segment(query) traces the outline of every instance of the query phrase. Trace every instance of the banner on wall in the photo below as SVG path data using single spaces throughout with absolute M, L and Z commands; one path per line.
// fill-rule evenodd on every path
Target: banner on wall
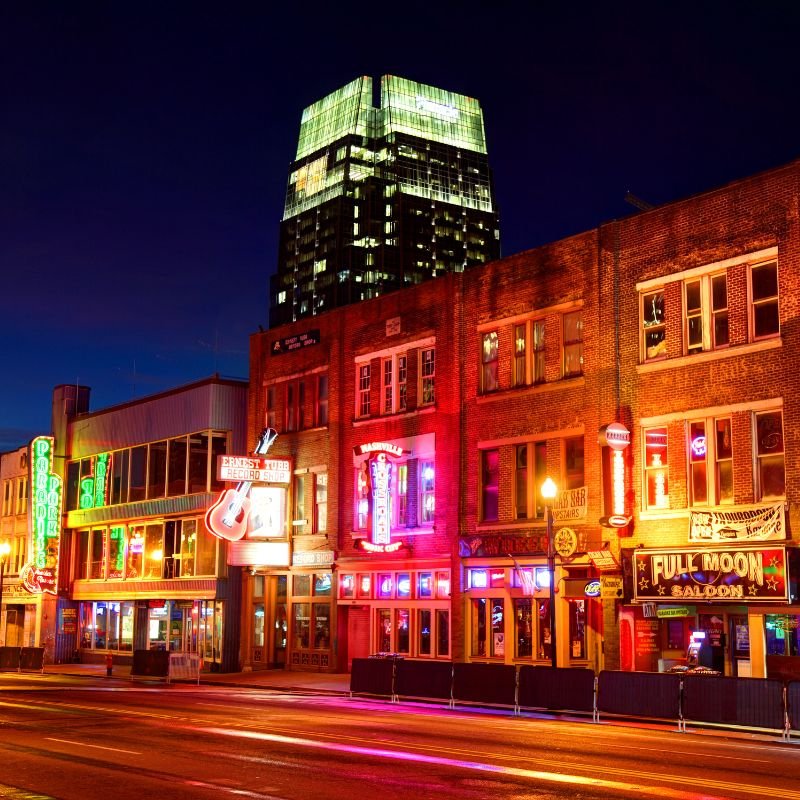
M 774 540 L 785 540 L 787 536 L 785 521 L 785 504 L 782 502 L 754 508 L 738 508 L 734 510 L 692 510 L 690 515 L 689 542 L 722 542 L 737 541 L 748 542 Z

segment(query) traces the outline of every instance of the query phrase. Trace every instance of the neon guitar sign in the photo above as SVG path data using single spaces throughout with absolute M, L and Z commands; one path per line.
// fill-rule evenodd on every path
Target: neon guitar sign
M 208 530 L 218 537 L 230 541 L 239 541 L 247 531 L 251 505 L 249 494 L 252 485 L 252 481 L 241 481 L 233 489 L 225 489 L 214 503 L 206 512 L 205 521 Z M 262 455 L 266 453 L 279 434 L 273 429 L 268 427 L 262 431 L 253 454 Z

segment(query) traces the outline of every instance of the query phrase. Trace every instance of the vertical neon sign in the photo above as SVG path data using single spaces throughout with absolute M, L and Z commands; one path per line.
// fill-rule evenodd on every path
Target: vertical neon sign
M 94 498 L 93 503 L 94 507 L 104 507 L 107 503 L 107 479 L 110 453 L 101 453 L 96 456 L 95 466 L 94 489 Z
M 389 544 L 391 531 L 391 484 L 392 466 L 385 453 L 381 452 L 370 460 L 372 484 L 372 498 L 373 502 L 372 515 L 372 543 L 377 544 Z
M 626 427 L 620 423 L 614 422 L 600 428 L 599 443 L 610 448 L 611 452 L 610 475 L 610 495 L 606 495 L 607 503 L 610 499 L 609 513 L 601 520 L 601 524 L 611 527 L 620 528 L 625 527 L 631 519 L 626 512 L 626 467 L 624 455 L 624 450 L 630 445 L 630 433 Z
M 63 486 L 61 477 L 53 473 L 53 460 L 54 438 L 49 436 L 41 436 L 34 439 L 31 444 L 31 485 L 32 489 L 31 512 L 31 525 L 33 533 L 33 561 L 21 570 L 22 584 L 32 593 L 46 592 L 57 594 L 58 563 L 61 525 Z

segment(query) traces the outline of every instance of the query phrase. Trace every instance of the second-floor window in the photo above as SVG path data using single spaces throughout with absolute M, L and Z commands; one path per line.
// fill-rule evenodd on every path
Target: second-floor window
M 688 426 L 689 490 L 689 498 L 692 505 L 701 506 L 733 503 L 733 469 L 731 423 L 731 418 L 713 418 L 690 421 Z
M 667 453 L 668 435 L 666 426 L 645 429 L 643 438 L 644 446 L 645 498 L 645 508 L 650 509 L 664 509 L 669 508 L 669 482 Z
M 358 372 L 357 403 L 358 417 L 366 417 L 370 415 L 371 411 L 371 401 L 370 397 L 371 385 L 371 365 L 367 363 L 359 365 Z
M 773 262 L 752 266 L 750 272 L 751 310 L 751 331 L 753 339 L 760 339 L 777 335 L 779 331 L 779 307 L 777 262 Z
M 428 348 L 421 350 L 420 355 L 421 405 L 429 405 L 435 402 L 435 348 Z
M 757 498 L 763 500 L 784 498 L 786 493 L 785 455 L 784 446 L 783 423 L 783 414 L 781 409 L 755 414 L 755 447 L 757 463 Z
M 496 331 L 482 334 L 481 361 L 481 392 L 491 392 L 497 390 L 499 386 L 498 377 L 498 336 Z
M 315 474 L 315 512 L 314 529 L 317 534 L 327 532 L 327 508 L 328 486 L 328 474 L 325 472 Z
M 495 449 L 481 451 L 481 472 L 480 476 L 481 486 L 481 520 L 486 521 L 497 521 L 499 510 L 499 451 Z
M 563 377 L 577 376 L 583 374 L 583 314 L 581 310 L 563 314 Z
M 684 282 L 684 339 L 685 353 L 690 354 L 725 347 L 729 345 L 727 283 L 727 274 L 723 273 L 698 277 Z
M 329 387 L 328 374 L 324 373 L 317 376 L 317 392 L 316 415 L 315 424 L 320 427 L 328 426 L 329 416 Z
M 644 352 L 645 361 L 666 357 L 666 325 L 663 289 L 642 294 L 642 317 Z

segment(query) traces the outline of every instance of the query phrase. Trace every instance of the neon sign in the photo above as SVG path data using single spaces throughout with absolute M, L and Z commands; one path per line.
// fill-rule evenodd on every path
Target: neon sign
M 31 484 L 32 490 L 31 513 L 31 525 L 33 533 L 33 561 L 24 567 L 21 574 L 23 584 L 30 593 L 57 593 L 58 562 L 62 511 L 63 485 L 61 477 L 53 472 L 53 460 L 54 438 L 49 436 L 41 436 L 34 439 L 31 444 Z
M 360 548 L 368 552 L 375 553 L 393 553 L 400 549 L 403 545 L 403 543 L 399 541 L 392 542 L 387 544 L 376 544 L 365 539 L 360 539 L 356 541 Z
M 611 507 L 609 515 L 600 521 L 606 526 L 618 528 L 625 527 L 630 520 L 626 512 L 625 494 L 626 484 L 626 469 L 624 451 L 630 444 L 630 433 L 626 427 L 620 423 L 611 423 L 601 429 L 600 443 L 608 446 L 611 450 L 611 490 L 610 495 Z
M 101 453 L 96 456 L 95 466 L 94 489 L 94 507 L 104 507 L 107 503 L 107 481 L 110 453 Z
M 354 447 L 354 452 L 356 456 L 374 453 L 387 453 L 393 456 L 398 457 L 402 456 L 404 452 L 403 448 L 394 444 L 386 442 L 370 442 Z
M 385 453 L 380 452 L 370 462 L 372 485 L 372 544 L 386 544 L 390 543 L 391 507 L 391 488 L 392 466 Z
M 691 448 L 694 455 L 700 458 L 705 457 L 706 453 L 706 436 L 696 436 L 691 443 Z
M 80 479 L 80 493 L 79 508 L 83 510 L 91 508 L 94 506 L 94 478 L 90 476 Z

